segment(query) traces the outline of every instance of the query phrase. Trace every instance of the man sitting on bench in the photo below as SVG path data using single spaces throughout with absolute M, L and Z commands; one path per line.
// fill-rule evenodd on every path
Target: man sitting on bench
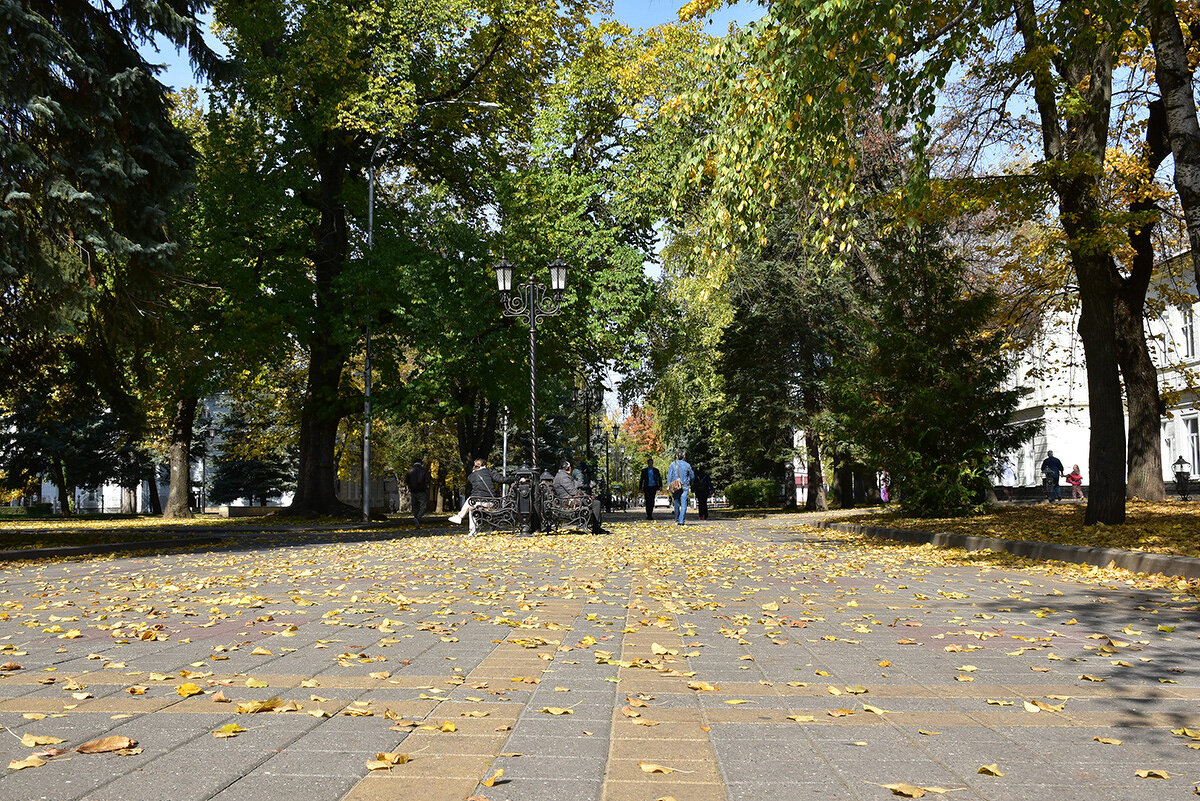
M 556 501 L 564 508 L 571 508 L 578 509 L 590 506 L 589 522 L 592 534 L 601 534 L 606 533 L 601 526 L 601 517 L 600 502 L 592 498 L 582 491 L 578 483 L 571 473 L 572 462 L 564 459 L 553 481 L 553 489 Z
M 487 465 L 485 458 L 477 458 L 474 462 L 473 470 L 467 479 L 467 499 L 459 512 L 449 518 L 451 523 L 462 524 L 464 515 L 469 519 L 469 536 L 475 536 L 477 532 L 476 510 L 495 508 L 499 503 L 500 499 L 496 491 L 496 484 L 512 483 L 516 476 L 510 477 L 497 476 Z

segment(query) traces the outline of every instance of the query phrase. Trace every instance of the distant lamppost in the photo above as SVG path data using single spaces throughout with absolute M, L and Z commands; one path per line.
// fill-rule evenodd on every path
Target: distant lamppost
M 501 420 L 503 441 L 502 450 L 502 474 L 507 476 L 507 459 L 508 441 L 509 419 L 509 408 L 504 406 L 501 413 Z M 505 489 L 508 485 L 502 485 Z
M 612 487 L 611 472 L 609 458 L 609 451 L 610 441 L 608 435 L 608 431 L 604 431 L 605 453 L 605 495 L 607 512 L 611 512 L 612 500 Z M 611 426 L 612 442 L 614 446 L 616 444 L 619 425 L 615 423 Z
M 1190 463 L 1181 455 L 1178 460 L 1174 463 L 1176 485 L 1177 491 L 1181 499 L 1185 501 L 1189 500 Z
M 531 409 L 530 416 L 531 464 L 535 475 L 537 471 L 537 400 L 536 335 L 538 326 L 547 318 L 560 314 L 563 293 L 565 289 L 568 265 L 560 259 L 556 259 L 548 265 L 551 281 L 550 288 L 532 278 L 523 283 L 513 292 L 513 266 L 503 258 L 494 266 L 505 317 L 521 317 L 529 324 Z
M 592 466 L 592 442 L 593 434 L 598 435 L 598 429 L 594 433 L 591 423 L 592 412 L 594 408 L 598 410 L 603 402 L 603 388 L 598 385 L 589 387 L 589 377 L 583 372 L 583 390 L 572 390 L 572 400 L 577 406 L 581 404 L 585 414 L 584 428 L 586 432 L 585 451 L 588 464 Z

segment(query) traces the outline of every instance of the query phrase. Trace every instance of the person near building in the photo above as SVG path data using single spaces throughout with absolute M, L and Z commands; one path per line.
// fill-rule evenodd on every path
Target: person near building
M 417 459 L 404 476 L 404 482 L 410 494 L 412 512 L 417 525 L 421 525 L 428 508 L 428 490 L 431 477 L 429 469 L 424 463 L 423 459 Z
M 697 498 L 698 510 L 698 518 L 705 521 L 709 520 L 708 503 L 713 493 L 713 485 L 709 474 L 704 468 L 695 468 L 695 477 L 692 484 L 692 491 Z
M 1052 451 L 1048 450 L 1047 455 L 1041 464 L 1041 469 L 1044 479 L 1044 483 L 1047 493 L 1048 502 L 1057 502 L 1061 497 L 1060 492 L 1059 481 L 1065 470 L 1061 461 L 1055 457 Z
M 1005 496 L 1005 500 L 1010 501 L 1013 499 L 1016 482 L 1016 473 L 1013 465 L 1010 461 L 1006 460 L 1002 463 L 1001 487 Z
M 553 490 L 556 500 L 561 504 L 568 507 L 580 508 L 586 504 L 590 506 L 589 522 L 592 534 L 605 534 L 601 524 L 601 513 L 600 502 L 583 491 L 579 483 L 572 474 L 570 460 L 564 460 L 560 463 L 560 468 L 553 481 Z
M 1067 474 L 1066 478 L 1067 482 L 1072 488 L 1072 500 L 1082 500 L 1084 496 L 1082 489 L 1082 477 L 1079 465 L 1073 465 L 1071 473 Z
M 661 472 L 655 467 L 653 458 L 647 458 L 647 465 L 641 472 L 639 483 L 639 489 L 644 495 L 646 519 L 652 519 L 655 500 L 657 495 L 663 486 Z
M 691 485 L 695 477 L 694 471 L 690 464 L 684 460 L 685 454 L 683 450 L 677 450 L 675 459 L 668 468 L 667 481 L 667 488 L 671 494 L 674 506 L 674 517 L 677 525 L 685 525 L 688 499 Z
M 475 536 L 477 532 L 476 510 L 494 507 L 500 500 L 496 488 L 497 484 L 511 483 L 516 477 L 497 476 L 487 465 L 486 459 L 478 458 L 474 460 L 472 473 L 467 477 L 467 498 L 459 512 L 448 519 L 453 523 L 461 524 L 465 515 L 469 521 L 469 536 Z

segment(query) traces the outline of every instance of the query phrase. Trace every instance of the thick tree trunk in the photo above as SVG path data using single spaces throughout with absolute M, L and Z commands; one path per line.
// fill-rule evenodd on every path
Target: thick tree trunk
M 835 469 L 835 476 L 838 498 L 841 508 L 847 509 L 856 507 L 856 499 L 854 489 L 854 471 L 853 466 L 848 460 L 838 465 Z
M 147 468 L 147 477 L 146 481 L 148 489 L 148 510 L 151 515 L 162 516 L 163 510 L 161 500 L 158 489 L 158 465 L 151 462 Z
M 1050 169 L 1050 183 L 1059 199 L 1059 217 L 1067 237 L 1070 256 L 1077 278 L 1081 309 L 1078 327 L 1085 355 L 1091 424 L 1089 453 L 1090 491 L 1085 518 L 1087 524 L 1124 522 L 1126 467 L 1124 412 L 1117 355 L 1115 305 L 1120 278 L 1109 247 L 1101 208 L 1099 176 L 1103 173 L 1110 119 L 1113 63 L 1117 37 L 1102 15 L 1088 15 L 1070 38 L 1057 37 L 1053 44 L 1041 25 L 1033 0 L 1015 0 L 1013 7 L 1030 65 L 1034 98 L 1040 120 L 1046 164 Z M 1055 87 L 1063 85 L 1079 88 L 1079 101 L 1070 115 L 1061 115 Z M 1052 49 L 1059 55 L 1051 59 L 1043 56 Z
M 1182 34 L 1174 0 L 1143 0 L 1142 8 L 1148 23 L 1155 57 L 1155 75 L 1166 111 L 1166 125 L 1171 151 L 1174 157 L 1174 181 L 1186 222 L 1197 286 L 1200 286 L 1200 127 L 1194 95 L 1193 72 L 1189 65 L 1187 50 Z
M 336 410 L 336 398 L 340 385 L 341 363 L 335 359 L 329 359 L 320 348 L 314 348 L 310 361 L 307 384 L 301 415 L 299 443 L 300 449 L 296 492 L 288 513 L 315 515 L 350 516 L 357 514 L 359 510 L 340 501 L 336 494 L 337 464 L 335 457 L 335 446 L 340 416 Z
M 136 505 L 136 490 L 128 487 L 120 487 L 121 495 L 120 514 L 134 514 L 137 512 Z
M 314 244 L 308 251 L 313 264 L 315 301 L 307 337 L 309 367 L 301 414 L 297 491 L 288 513 L 306 515 L 357 516 L 359 510 L 338 500 L 336 493 L 337 465 L 334 452 L 338 425 L 347 408 L 340 397 L 341 377 L 350 351 L 344 341 L 344 305 L 337 282 L 345 267 L 348 237 L 342 195 L 346 178 L 350 170 L 348 142 L 341 139 L 343 132 L 330 132 L 314 149 L 314 158 L 318 166 L 317 191 L 303 196 L 305 203 L 320 213 Z
M 164 517 L 168 519 L 183 519 L 192 517 L 191 502 L 191 472 L 190 453 L 195 415 L 198 399 L 193 396 L 178 398 L 172 419 L 169 449 L 169 485 L 168 496 Z
M 1124 380 L 1128 415 L 1128 476 L 1126 495 L 1128 499 L 1161 500 L 1165 497 L 1161 447 L 1161 419 L 1166 409 L 1159 392 L 1158 375 L 1145 337 L 1144 312 L 1147 292 L 1153 272 L 1155 258 L 1152 235 L 1157 220 L 1158 212 L 1151 198 L 1137 198 L 1129 205 L 1134 221 L 1129 230 L 1130 243 L 1135 254 L 1128 277 L 1122 279 L 1116 307 L 1116 328 L 1119 363 Z M 1167 142 L 1164 103 L 1159 99 L 1150 104 L 1145 136 L 1148 169 L 1154 173 L 1170 152 Z
M 1089 447 L 1089 495 L 1085 517 L 1086 525 L 1124 523 L 1126 473 L 1125 428 L 1115 333 L 1115 293 L 1108 267 L 1099 258 L 1087 259 L 1075 258 L 1080 285 L 1081 311 L 1078 328 L 1085 353 L 1091 433 Z M 1064 213 L 1068 213 L 1064 202 Z
M 821 437 L 819 432 L 810 428 L 805 431 L 806 442 L 807 476 L 808 485 L 805 506 L 806 511 L 828 511 L 828 506 L 824 483 L 821 447 Z
M 73 497 L 73 493 L 67 483 L 64 468 L 62 461 L 57 459 L 53 461 L 52 472 L 52 480 L 58 492 L 60 505 L 60 511 L 63 516 L 69 516 L 73 514 L 72 501 Z

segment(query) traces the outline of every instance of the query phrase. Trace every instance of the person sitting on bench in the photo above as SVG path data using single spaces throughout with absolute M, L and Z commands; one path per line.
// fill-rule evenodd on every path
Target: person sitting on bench
M 467 479 L 467 499 L 459 512 L 448 519 L 453 523 L 461 524 L 465 515 L 469 522 L 469 536 L 475 536 L 477 532 L 476 510 L 495 508 L 500 499 L 496 491 L 496 485 L 512 483 L 516 477 L 497 476 L 488 466 L 485 458 L 477 458 L 474 462 L 473 470 Z
M 589 520 L 592 534 L 601 534 L 606 533 L 601 525 L 601 517 L 600 502 L 583 492 L 578 483 L 571 473 L 572 462 L 564 459 L 553 481 L 553 489 L 556 501 L 564 508 L 583 508 L 590 505 Z

